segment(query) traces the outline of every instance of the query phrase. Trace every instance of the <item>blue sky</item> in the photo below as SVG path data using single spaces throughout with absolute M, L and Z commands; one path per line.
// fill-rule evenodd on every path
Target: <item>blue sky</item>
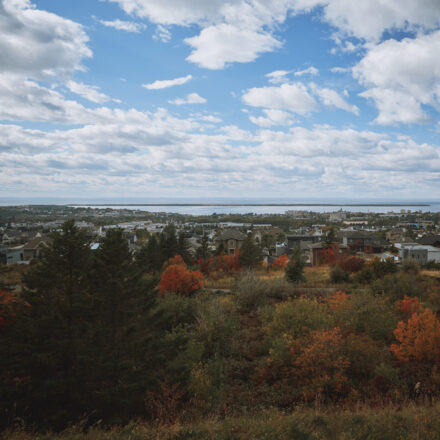
M 366 0 L 361 3 L 348 0 L 91 0 L 0 0 L 0 197 L 260 197 L 437 198 L 440 175 L 440 3 L 436 0 Z

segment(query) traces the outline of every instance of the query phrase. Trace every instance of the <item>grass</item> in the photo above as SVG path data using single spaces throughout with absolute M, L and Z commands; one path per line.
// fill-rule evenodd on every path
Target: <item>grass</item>
M 33 434 L 24 430 L 20 430 L 5 432 L 1 438 L 12 440 L 162 440 L 182 440 L 186 439 L 203 440 L 353 440 L 431 440 L 440 439 L 440 403 L 430 406 L 407 405 L 404 409 L 392 406 L 374 408 L 362 407 L 351 410 L 299 408 L 292 413 L 286 414 L 279 411 L 269 410 L 260 414 L 222 419 L 216 418 L 207 418 L 191 423 L 176 423 L 172 425 L 150 425 L 141 421 L 122 427 L 116 427 L 106 431 L 99 427 L 91 428 L 86 434 L 80 426 L 73 427 L 59 434 Z

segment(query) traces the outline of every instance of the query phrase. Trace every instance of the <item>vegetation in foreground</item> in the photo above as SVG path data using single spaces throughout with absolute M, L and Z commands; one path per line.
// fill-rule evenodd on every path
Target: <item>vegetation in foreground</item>
M 439 438 L 438 397 L 440 393 L 440 324 L 438 317 L 440 289 L 438 279 L 422 274 L 417 266 L 408 264 L 399 270 L 388 262 L 361 263 L 352 255 L 331 263 L 346 274 L 343 280 L 327 281 L 333 289 L 307 289 L 307 273 L 298 254 L 278 260 L 272 269 L 262 267 L 254 247 L 244 256 L 200 255 L 197 264 L 190 259 L 184 240 L 176 238 L 172 228 L 152 240 L 133 258 L 121 231 L 112 231 L 104 238 L 98 251 L 91 252 L 87 238 L 69 221 L 42 259 L 26 271 L 22 292 L 18 296 L 4 286 L 0 296 L 0 422 L 7 438 L 26 438 L 26 430 L 61 432 L 73 424 L 76 428 L 58 435 L 62 438 L 165 438 Z M 234 279 L 230 289 L 218 291 L 204 286 L 225 276 Z M 328 247 L 326 257 L 335 260 L 336 254 Z M 349 412 L 342 409 L 358 406 L 360 410 Z M 25 431 L 16 430 L 17 425 L 26 427 Z
M 11 430 L 4 433 L 4 438 L 10 440 L 160 440 L 182 440 L 186 439 L 203 440 L 331 440 L 432 440 L 440 438 L 440 408 L 438 404 L 433 406 L 420 406 L 410 405 L 402 409 L 392 406 L 372 408 L 359 408 L 355 410 L 327 409 L 306 409 L 300 408 L 288 414 L 275 410 L 267 410 L 256 415 L 248 415 L 220 419 L 212 417 L 191 423 L 178 422 L 167 425 L 161 425 L 139 421 L 129 423 L 123 427 L 117 426 L 107 429 L 100 427 L 92 427 L 85 432 L 80 424 L 57 434 L 49 433 L 37 434 L 21 429 Z

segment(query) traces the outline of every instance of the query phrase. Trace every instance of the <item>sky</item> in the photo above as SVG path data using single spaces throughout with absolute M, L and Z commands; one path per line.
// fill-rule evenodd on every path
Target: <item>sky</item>
M 104 0 L 0 0 L 0 197 L 179 197 L 351 198 L 438 199 L 440 179 L 440 0 Z

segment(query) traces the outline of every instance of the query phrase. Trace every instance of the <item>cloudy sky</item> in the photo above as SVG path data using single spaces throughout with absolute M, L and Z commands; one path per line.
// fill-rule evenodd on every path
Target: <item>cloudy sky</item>
M 440 0 L 149 0 L 0 0 L 0 196 L 117 197 L 347 197 L 440 198 Z

